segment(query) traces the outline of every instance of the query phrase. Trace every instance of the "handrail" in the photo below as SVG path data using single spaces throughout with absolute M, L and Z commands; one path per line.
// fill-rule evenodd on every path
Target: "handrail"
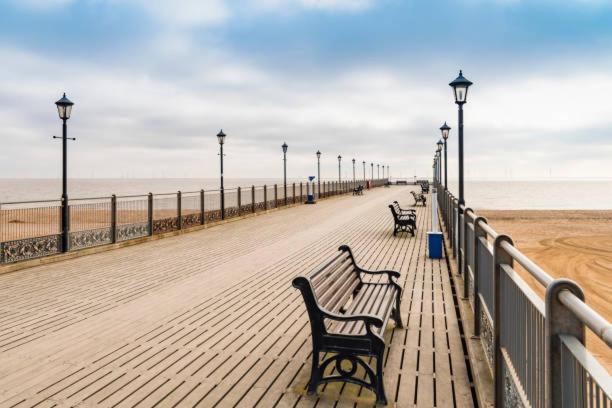
M 559 301 L 565 305 L 572 313 L 586 325 L 602 340 L 610 347 L 612 347 L 612 325 L 594 310 L 589 306 L 568 290 L 563 290 L 559 292 L 558 297 Z
M 459 275 L 463 275 L 463 297 L 470 300 L 473 295 L 474 335 L 481 339 L 487 360 L 494 376 L 495 401 L 503 400 L 508 391 L 504 388 L 503 370 L 495 368 L 503 365 L 504 358 L 518 370 L 517 378 L 513 381 L 523 387 L 525 405 L 560 406 L 561 400 L 581 401 L 589 392 L 591 400 L 602 398 L 606 407 L 612 400 L 612 385 L 600 364 L 586 347 L 584 333 L 586 327 L 612 349 L 612 324 L 584 302 L 581 288 L 571 280 L 554 278 L 516 247 L 510 238 L 500 234 L 465 204 L 460 204 L 451 193 L 438 183 L 438 188 L 444 192 L 439 195 L 441 218 L 447 225 L 447 230 L 456 259 Z M 515 261 L 546 290 L 545 300 L 541 299 L 516 272 L 513 266 Z M 488 251 L 488 261 L 479 261 L 478 246 L 471 242 L 494 239 L 495 243 Z M 572 350 L 573 357 L 563 353 L 559 338 Z M 533 310 L 538 310 L 541 317 L 533 314 Z M 535 391 L 534 380 L 540 388 Z M 592 406 L 585 401 L 584 406 Z M 511 280 L 513 286 L 507 286 Z
M 569 309 L 602 340 L 610 347 L 612 347 L 612 324 L 610 323 L 598 313 L 568 290 L 562 290 L 559 295 L 559 300 Z M 513 245 L 506 241 L 504 241 L 499 245 L 534 278 L 546 289 L 554 280 L 550 275 Z M 479 227 L 483 229 L 488 235 L 495 239 L 500 235 L 489 225 L 483 222 L 479 222 Z M 476 219 L 477 214 L 471 209 L 465 213 Z M 463 210 L 468 209 L 464 204 L 459 207 Z
M 44 203 L 61 203 L 61 199 L 50 199 L 46 200 L 32 200 L 18 201 L 0 202 L 0 208 L 4 205 L 29 204 Z M 239 188 L 245 190 L 253 188 L 258 189 L 262 189 L 267 186 L 273 188 L 274 185 L 283 186 L 283 181 L 277 183 L 262 185 L 235 186 L 224 188 L 225 192 L 235 191 Z M 111 195 L 107 196 L 93 197 L 85 197 L 71 198 L 70 201 L 98 200 L 99 199 L 110 199 Z M 145 197 L 149 194 L 145 193 L 146 194 L 122 195 L 117 195 L 116 198 L 126 198 L 145 196 Z M 362 183 L 368 181 L 380 182 L 386 179 L 383 178 L 381 179 L 366 180 L 362 179 L 356 179 L 354 183 Z M 165 196 L 176 195 L 178 192 L 170 192 L 166 193 L 151 193 L 155 196 Z M 321 179 L 320 183 L 328 183 L 337 182 L 337 180 L 329 179 Z M 219 192 L 220 188 L 216 188 L 212 189 L 205 189 L 206 193 L 215 192 Z M 181 194 L 199 193 L 200 189 L 196 191 L 185 191 Z M 298 182 L 289 181 L 287 183 L 288 187 L 294 184 L 299 185 Z M 350 183 L 354 182 L 351 180 L 346 180 L 346 182 Z M 308 181 L 299 182 L 300 183 L 308 184 Z
M 509 243 L 505 241 L 501 243 L 501 247 L 516 261 L 527 270 L 527 272 L 537 280 L 541 284 L 546 288 L 552 283 L 553 279 L 552 277 L 514 246 Z
M 486 232 L 488 236 L 493 237 L 491 238 L 496 239 L 499 235 L 491 226 L 484 222 L 479 222 L 478 225 L 480 228 Z

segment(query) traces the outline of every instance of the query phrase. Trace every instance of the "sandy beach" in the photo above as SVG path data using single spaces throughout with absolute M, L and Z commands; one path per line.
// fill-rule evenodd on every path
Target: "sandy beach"
M 521 250 L 554 277 L 565 277 L 575 281 L 584 289 L 587 303 L 609 321 L 612 320 L 612 242 L 612 210 L 604 211 L 570 210 L 479 210 L 478 213 L 486 217 L 493 228 L 500 233 L 510 235 Z M 612 358 L 607 347 L 587 330 L 587 346 L 607 368 L 608 372 L 612 371 Z M 544 292 L 538 283 L 528 277 L 528 282 L 542 296 Z

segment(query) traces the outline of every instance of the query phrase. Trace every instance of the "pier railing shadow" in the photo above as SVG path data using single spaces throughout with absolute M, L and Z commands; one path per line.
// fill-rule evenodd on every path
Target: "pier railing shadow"
M 31 201 L 0 203 L 0 264 L 9 264 L 67 252 L 138 239 L 149 236 L 200 227 L 226 220 L 306 202 L 308 191 L 318 199 L 351 193 L 357 185 L 367 185 L 379 187 L 387 183 L 387 179 L 370 180 L 324 181 L 317 183 L 291 183 L 286 185 L 286 197 L 284 185 L 272 185 L 241 187 L 219 190 L 206 190 L 170 193 L 84 198 L 69 200 L 68 231 L 62 231 L 61 200 Z M 62 248 L 62 233 L 67 234 L 68 248 Z
M 612 325 L 586 304 L 583 290 L 575 283 L 566 279 L 554 279 L 519 250 L 509 236 L 498 233 L 487 224 L 487 220 L 466 206 L 459 206 L 458 200 L 441 185 L 437 184 L 437 195 L 442 221 L 446 229 L 452 253 L 457 263 L 457 269 L 463 280 L 463 299 L 469 299 L 474 325 L 466 331 L 479 339 L 494 381 L 494 404 L 499 407 L 612 407 L 612 380 L 606 369 L 586 348 L 585 331 L 590 330 L 610 349 L 612 345 Z M 543 300 L 516 271 L 519 265 L 546 290 Z

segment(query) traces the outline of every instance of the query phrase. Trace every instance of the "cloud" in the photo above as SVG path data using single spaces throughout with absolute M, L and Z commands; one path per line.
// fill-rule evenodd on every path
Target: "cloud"
M 65 6 L 71 4 L 75 0 L 9 0 L 15 6 L 21 8 L 40 11 L 50 10 Z
M 302 9 L 311 9 L 337 11 L 362 11 L 370 8 L 374 6 L 377 0 L 247 0 L 247 3 L 251 8 L 267 10 L 281 10 L 288 11 Z
M 147 12 L 156 19 L 170 25 L 177 24 L 183 26 L 195 26 L 215 24 L 226 20 L 231 16 L 229 2 L 222 0 L 181 0 L 177 1 L 159 0 L 130 0 Z

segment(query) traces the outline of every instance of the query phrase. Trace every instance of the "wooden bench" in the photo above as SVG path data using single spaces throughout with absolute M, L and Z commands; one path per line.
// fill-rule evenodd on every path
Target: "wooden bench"
M 362 185 L 358 185 L 360 186 L 354 188 L 353 191 L 353 195 L 363 195 L 363 191 L 364 187 Z
M 365 270 L 357 265 L 351 250 L 348 246 L 344 245 L 339 248 L 339 252 L 308 275 L 296 277 L 292 285 L 301 291 L 310 320 L 313 346 L 311 374 L 308 390 L 309 394 L 315 393 L 319 384 L 337 381 L 342 381 L 361 385 L 375 392 L 378 403 L 387 404 L 383 381 L 383 371 L 385 344 L 384 333 L 390 316 L 398 327 L 402 327 L 400 312 L 401 288 L 394 279 L 400 276 L 399 272 L 389 270 L 373 271 Z M 374 357 L 376 361 L 375 371 L 366 361 L 367 357 Z M 328 372 L 331 367 L 335 367 L 334 371 Z M 320 353 L 326 353 L 322 360 Z
M 402 209 L 399 204 L 398 201 L 393 201 L 393 205 L 398 215 L 402 216 L 406 216 L 414 219 L 414 230 L 416 230 L 417 229 L 416 224 L 416 218 L 417 220 L 416 214 L 416 210 L 412 209 Z
M 410 232 L 415 237 L 416 223 L 416 215 L 401 214 L 396 210 L 395 205 L 391 204 L 389 207 L 391 211 L 394 221 L 394 230 L 393 235 L 396 236 L 398 232 L 404 231 L 405 232 Z
M 426 196 L 422 193 L 416 193 L 415 191 L 411 191 L 411 193 L 415 201 L 415 204 L 413 205 L 418 205 L 416 204 L 421 203 L 424 207 L 426 204 Z
M 421 183 L 421 192 L 422 194 L 429 193 L 429 183 Z

